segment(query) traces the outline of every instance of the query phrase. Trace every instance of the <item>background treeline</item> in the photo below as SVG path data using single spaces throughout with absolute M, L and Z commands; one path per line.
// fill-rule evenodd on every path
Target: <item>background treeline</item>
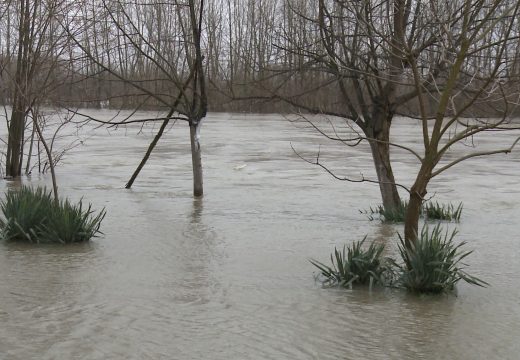
M 40 99 L 43 104 L 70 107 L 159 109 L 180 91 L 170 83 L 180 81 L 166 76 L 171 71 L 188 77 L 190 71 L 183 58 L 191 56 L 179 17 L 186 16 L 178 10 L 182 2 L 173 1 L 99 0 L 70 1 L 66 0 L 1 1 L 0 10 L 0 104 L 13 106 L 15 100 L 15 88 L 24 83 L 23 95 L 28 102 Z M 205 5 L 202 27 L 202 44 L 209 110 L 217 111 L 283 112 L 321 110 L 327 114 L 345 111 L 342 90 L 353 94 L 360 91 L 367 95 L 370 89 L 358 82 L 365 77 L 377 77 L 377 58 L 386 56 L 385 33 L 368 34 L 359 24 L 360 17 L 371 22 L 370 29 L 384 28 L 391 1 L 342 2 L 318 0 L 208 0 Z M 482 52 L 464 64 L 462 84 L 468 84 L 477 91 L 480 79 L 495 69 L 493 47 L 488 54 Z M 507 61 L 502 64 L 500 83 L 505 92 L 517 87 L 519 71 L 519 45 L 509 48 Z M 411 70 L 405 68 L 400 75 L 396 96 L 406 93 L 413 85 Z M 323 17 L 319 13 L 321 3 L 328 3 L 321 8 L 332 9 L 327 21 L 335 21 L 336 34 L 324 33 Z M 501 104 L 473 104 L 475 115 L 481 116 L 498 114 L 494 107 L 503 108 Z M 419 111 L 416 97 L 396 108 L 397 113 L 416 115 Z M 424 71 L 438 71 L 440 62 L 433 58 L 423 59 Z M 331 64 L 331 50 L 341 59 L 348 59 L 349 64 Z M 327 48 L 329 36 L 334 36 L 345 48 L 333 43 L 334 49 Z M 17 66 L 20 57 L 28 58 L 26 70 Z M 496 35 L 492 32 L 479 41 L 492 43 Z M 149 96 L 149 92 L 164 97 L 164 103 L 156 96 Z M 427 44 L 430 39 L 415 39 Z M 449 53 L 436 56 L 444 56 L 449 63 Z M 351 50 L 355 54 L 343 54 Z M 502 31 L 497 23 L 497 32 Z

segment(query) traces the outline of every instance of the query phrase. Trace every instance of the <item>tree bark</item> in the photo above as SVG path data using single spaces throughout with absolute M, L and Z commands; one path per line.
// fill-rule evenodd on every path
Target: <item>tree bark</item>
M 396 210 L 401 204 L 401 200 L 397 188 L 390 160 L 390 127 L 393 114 L 388 111 L 378 108 L 374 112 L 368 127 L 364 130 L 367 137 L 368 137 L 380 189 L 384 208 L 387 210 Z
M 411 248 L 411 245 L 415 243 L 417 239 L 418 235 L 418 225 L 420 216 L 421 208 L 423 201 L 423 197 L 412 186 L 412 191 L 408 205 L 405 220 L 405 244 L 407 248 Z
M 427 186 L 431 178 L 432 166 L 428 158 L 426 158 L 423 163 L 415 181 L 411 189 L 409 202 L 405 219 L 405 227 L 404 231 L 405 237 L 405 245 L 409 248 L 415 243 L 418 237 L 418 227 L 420 214 L 422 205 L 427 192 Z
M 6 176 L 11 177 L 17 177 L 21 175 L 21 159 L 22 141 L 24 126 L 24 120 L 25 114 L 23 110 L 23 105 L 20 100 L 16 99 L 13 107 L 11 119 L 9 126 L 8 143 L 8 147 L 6 163 Z
M 201 121 L 195 122 L 190 121 L 190 129 L 191 151 L 192 155 L 193 177 L 193 192 L 195 197 L 199 197 L 203 196 L 203 174 L 202 170 L 201 149 L 199 139 L 200 129 L 201 125 Z
M 30 12 L 28 0 L 24 0 L 19 2 L 20 9 L 18 35 L 18 53 L 14 83 L 14 87 L 13 106 L 8 131 L 8 140 L 6 166 L 6 176 L 11 177 L 17 177 L 21 175 L 21 165 L 23 138 L 25 119 L 26 99 L 25 101 L 27 86 L 29 61 L 28 57 L 30 44 Z
M 378 180 L 384 208 L 387 210 L 394 210 L 398 208 L 401 203 L 390 161 L 388 145 L 380 142 L 370 141 L 370 145 L 373 157 L 374 164 Z
M 46 141 L 43 136 L 41 129 L 39 125 L 37 116 L 33 118 L 35 128 L 38 134 L 39 139 L 44 147 L 48 160 L 51 173 L 53 189 L 54 199 L 55 202 L 58 206 L 59 202 L 58 189 L 57 182 L 54 165 L 54 162 L 51 151 Z
M 30 140 L 30 144 L 28 154 L 26 165 L 25 174 L 27 175 L 29 174 L 31 169 L 30 168 L 32 156 L 33 149 L 34 143 L 34 137 L 36 132 L 35 121 L 36 121 L 33 116 L 33 127 Z
M 131 188 L 135 180 L 146 163 L 151 154 L 159 140 L 162 136 L 165 129 L 169 122 L 169 117 L 172 115 L 173 111 L 171 111 L 163 122 L 158 132 L 149 146 L 145 155 L 132 175 L 129 181 L 126 183 L 125 188 L 127 189 Z

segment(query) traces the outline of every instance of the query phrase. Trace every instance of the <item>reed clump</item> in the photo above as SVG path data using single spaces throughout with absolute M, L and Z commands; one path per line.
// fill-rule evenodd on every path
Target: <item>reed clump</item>
M 25 241 L 33 243 L 69 243 L 86 242 L 102 233 L 99 230 L 106 213 L 104 209 L 96 214 L 90 204 L 85 207 L 81 201 L 74 205 L 68 199 L 56 201 L 48 190 L 40 187 L 36 188 L 23 186 L 20 190 L 8 190 L 4 200 L 0 201 L 0 236 L 7 241 Z
M 467 243 L 454 244 L 453 240 L 458 231 L 443 232 L 439 224 L 430 231 L 426 224 L 422 229 L 420 235 L 414 243 L 407 247 L 400 234 L 398 248 L 402 263 L 392 262 L 396 269 L 397 279 L 397 284 L 411 292 L 420 293 L 441 293 L 453 290 L 456 284 L 461 280 L 473 285 L 482 286 L 489 285 L 485 282 L 468 274 L 464 269 L 468 266 L 462 261 L 473 252 L 460 249 Z
M 428 201 L 421 208 L 421 216 L 428 220 L 435 220 L 460 222 L 463 208 L 463 202 L 460 203 L 455 207 L 452 203 L 444 204 L 436 202 Z M 367 210 L 360 210 L 360 213 L 366 214 L 371 221 L 378 219 L 385 223 L 402 223 L 405 221 L 408 204 L 408 201 L 401 201 L 400 205 L 396 208 L 386 209 L 382 204 L 375 207 L 371 207 Z
M 311 259 L 310 262 L 321 271 L 321 280 L 324 285 L 331 286 L 337 285 L 351 288 L 353 284 L 366 284 L 370 282 L 382 282 L 383 276 L 385 271 L 384 260 L 382 256 L 384 249 L 384 245 L 372 243 L 365 249 L 363 245 L 366 240 L 366 236 L 363 240 L 357 241 L 350 245 L 344 245 L 340 251 L 336 247 L 330 257 L 331 261 L 331 265 L 326 265 L 318 261 Z
M 455 244 L 453 240 L 457 232 L 443 232 L 441 226 L 437 224 L 431 231 L 426 224 L 417 239 L 412 245 L 406 246 L 405 242 L 399 234 L 398 254 L 399 260 L 387 257 L 383 259 L 384 245 L 372 243 L 367 247 L 363 246 L 367 237 L 350 245 L 345 245 L 341 251 L 335 248 L 330 257 L 331 265 L 327 265 L 315 260 L 309 261 L 320 270 L 319 278 L 324 285 L 331 286 L 340 286 L 352 288 L 353 284 L 377 284 L 388 287 L 405 289 L 413 293 L 421 293 L 438 294 L 452 291 L 457 283 L 462 280 L 470 284 L 484 287 L 488 284 L 484 281 L 465 272 L 468 265 L 462 262 L 473 251 L 463 251 L 462 248 L 466 243 Z

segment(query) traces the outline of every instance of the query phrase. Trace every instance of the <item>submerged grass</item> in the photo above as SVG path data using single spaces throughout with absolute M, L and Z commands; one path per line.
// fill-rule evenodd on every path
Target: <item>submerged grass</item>
M 350 245 L 345 245 L 342 250 L 334 249 L 334 253 L 330 255 L 331 265 L 326 265 L 313 259 L 309 261 L 320 270 L 321 280 L 324 285 L 349 287 L 350 289 L 355 284 L 377 283 L 384 286 L 396 288 L 402 288 L 414 293 L 423 293 L 436 294 L 452 291 L 457 283 L 462 280 L 470 284 L 485 287 L 488 283 L 468 274 L 464 269 L 468 266 L 462 261 L 473 252 L 460 249 L 467 243 L 454 244 L 453 240 L 457 232 L 444 232 L 439 224 L 430 231 L 427 225 L 424 226 L 419 237 L 413 245 L 407 247 L 403 239 L 399 234 L 398 254 L 400 258 L 399 262 L 391 258 L 381 258 L 385 245 L 372 243 L 369 247 L 362 247 L 367 237 Z
M 313 265 L 319 269 L 323 278 L 322 284 L 332 286 L 337 285 L 351 288 L 353 284 L 366 284 L 370 282 L 381 282 L 384 276 L 385 268 L 384 263 L 381 256 L 384 249 L 384 245 L 380 244 L 371 243 L 367 249 L 363 248 L 366 237 L 363 240 L 354 242 L 352 245 L 344 245 L 342 250 L 334 249 L 334 253 L 330 255 L 331 261 L 331 265 L 329 266 L 312 259 L 310 261 Z
M 370 207 L 369 211 L 364 211 L 364 213 L 368 214 L 368 216 L 371 221 L 377 218 L 386 223 L 399 223 L 404 222 L 406 215 L 406 211 L 409 204 L 405 201 L 401 201 L 400 205 L 394 209 L 385 209 L 384 205 L 379 205 L 374 208 Z M 359 211 L 362 213 L 363 211 Z
M 463 206 L 462 202 L 456 207 L 452 204 L 443 204 L 436 202 L 426 202 L 421 209 L 421 216 L 425 217 L 428 220 L 439 220 L 460 222 Z M 364 211 L 360 210 L 360 213 L 366 214 L 371 221 L 378 219 L 386 223 L 402 223 L 405 221 L 408 202 L 406 201 L 401 201 L 401 204 L 395 209 L 385 209 L 382 204 Z
M 0 202 L 0 209 L 2 213 L 0 220 L 0 232 L 3 239 L 9 241 L 26 241 L 34 243 L 71 243 L 88 241 L 100 233 L 99 229 L 105 214 L 104 208 L 96 216 L 90 205 L 85 209 L 81 201 L 77 204 L 72 204 L 67 200 L 63 200 L 58 203 L 54 201 L 51 192 L 47 192 L 45 188 L 33 188 L 25 186 L 18 190 L 9 190 L 4 200 Z
M 37 242 L 37 234 L 38 228 L 48 216 L 53 201 L 51 193 L 42 188 L 33 189 L 24 186 L 17 191 L 11 190 L 7 192 L 5 200 L 0 202 L 0 208 L 3 216 L 0 220 L 1 234 L 5 240 L 25 240 L 31 242 Z
M 426 219 L 433 220 L 439 220 L 454 221 L 459 222 L 462 213 L 463 205 L 462 201 L 456 208 L 453 204 L 440 204 L 437 202 L 427 202 L 423 207 L 423 213 Z
M 106 213 L 104 210 L 95 215 L 90 205 L 85 209 L 81 201 L 77 204 L 71 204 L 68 200 L 60 201 L 59 206 L 52 207 L 52 213 L 47 222 L 42 225 L 40 237 L 40 242 L 50 242 L 71 243 L 88 241 L 92 238 L 97 236 L 102 221 Z
M 454 230 L 451 234 L 447 231 L 443 234 L 440 225 L 435 226 L 431 232 L 426 224 L 422 230 L 420 235 L 415 243 L 411 248 L 407 248 L 403 239 L 399 234 L 399 253 L 403 263 L 398 264 L 393 260 L 393 264 L 397 270 L 397 284 L 412 292 L 421 293 L 438 293 L 447 292 L 453 290 L 456 283 L 463 280 L 470 284 L 481 286 L 489 285 L 487 283 L 466 273 L 464 270 L 467 265 L 462 262 L 463 259 L 470 255 L 473 251 L 461 251 L 461 247 L 465 245 L 465 241 L 457 245 L 452 242 L 457 232 Z

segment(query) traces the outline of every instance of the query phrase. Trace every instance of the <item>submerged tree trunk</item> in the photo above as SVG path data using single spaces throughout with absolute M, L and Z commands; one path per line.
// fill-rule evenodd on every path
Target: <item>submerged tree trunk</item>
M 409 248 L 415 243 L 418 237 L 419 227 L 419 221 L 422 204 L 427 193 L 427 186 L 431 178 L 433 164 L 426 158 L 410 191 L 410 198 L 407 209 L 405 220 L 405 227 L 404 231 L 405 239 L 405 245 Z
M 422 204 L 423 202 L 423 197 L 416 192 L 411 192 L 410 198 L 407 209 L 405 220 L 405 244 L 409 249 L 413 243 L 414 244 L 417 239 L 418 235 L 418 226 Z
M 190 129 L 191 151 L 192 156 L 193 176 L 193 192 L 195 197 L 199 197 L 203 196 L 203 181 L 202 162 L 201 158 L 200 135 L 200 129 L 202 124 L 201 120 L 195 123 L 190 121 Z
M 388 145 L 387 144 L 375 141 L 370 141 L 370 145 L 372 153 L 375 168 L 377 175 L 384 208 L 387 210 L 395 210 L 400 206 L 401 202 L 395 181 L 390 161 Z
M 401 204 L 401 202 L 394 176 L 390 160 L 390 127 L 393 114 L 378 107 L 374 113 L 369 125 L 365 132 L 368 137 L 381 194 L 384 208 L 387 210 L 396 210 Z
M 11 177 L 17 177 L 21 175 L 23 135 L 25 120 L 25 113 L 27 102 L 26 97 L 26 93 L 29 75 L 30 33 L 31 20 L 30 17 L 31 13 L 29 0 L 24 0 L 19 2 L 20 10 L 19 16 L 18 39 L 18 53 L 13 88 L 13 106 L 8 129 L 8 140 L 6 166 L 6 176 Z
M 21 160 L 22 142 L 24 127 L 24 120 L 25 114 L 23 109 L 24 107 L 22 101 L 17 98 L 13 106 L 11 119 L 9 125 L 8 144 L 6 164 L 6 176 L 11 177 L 17 177 L 21 175 Z

